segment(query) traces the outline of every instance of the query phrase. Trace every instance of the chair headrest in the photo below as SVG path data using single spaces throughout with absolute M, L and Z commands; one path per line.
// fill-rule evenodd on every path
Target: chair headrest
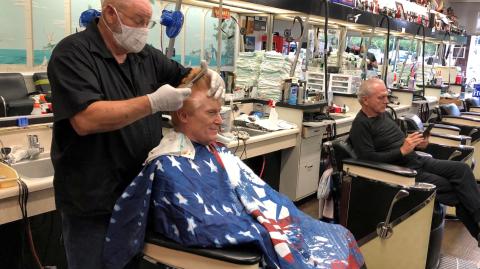
M 408 131 L 422 131 L 424 128 L 424 126 L 419 116 L 415 114 L 408 114 L 404 116 L 403 117 L 403 118 L 406 124 L 407 130 Z
M 444 104 L 439 106 L 441 111 L 442 115 L 457 116 L 461 116 L 460 110 L 459 109 L 455 104 L 451 103 L 452 104 Z

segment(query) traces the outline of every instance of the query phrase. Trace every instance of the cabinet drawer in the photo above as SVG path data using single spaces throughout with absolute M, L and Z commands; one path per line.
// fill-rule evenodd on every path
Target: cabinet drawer
M 302 134 L 302 135 L 304 138 L 308 138 L 314 136 L 323 136 L 324 132 L 325 133 L 326 128 L 325 126 L 322 126 L 318 127 L 303 127 Z
M 318 158 L 314 158 L 308 159 L 301 161 L 299 168 L 299 174 L 298 178 L 297 185 L 296 197 L 300 199 L 311 194 L 315 193 L 318 187 L 319 174 L 320 162 L 320 155 Z
M 321 136 L 313 136 L 315 137 L 305 138 L 307 139 L 302 139 L 300 151 L 300 163 L 305 160 L 308 159 L 316 158 L 320 158 L 321 148 Z

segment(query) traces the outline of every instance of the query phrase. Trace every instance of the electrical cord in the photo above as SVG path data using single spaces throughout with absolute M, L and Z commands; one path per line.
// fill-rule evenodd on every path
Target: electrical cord
M 284 33 L 286 41 L 289 42 L 294 42 L 292 41 L 299 42 L 300 42 L 304 34 L 304 26 L 302 18 L 299 16 L 295 16 L 293 20 L 291 29 L 286 29 L 285 33 Z M 300 35 L 299 36 L 295 38 L 291 36 L 291 31 L 293 28 L 295 24 L 295 21 L 298 21 L 300 25 L 301 29 Z
M 324 80 L 325 90 L 324 88 L 325 95 L 325 99 L 328 106 L 329 101 L 328 98 L 328 84 L 329 80 L 328 77 L 327 64 L 328 58 L 327 60 L 328 54 L 327 52 L 328 48 L 328 25 L 329 11 L 329 7 L 328 0 L 323 0 L 324 7 L 325 11 L 324 32 Z
M 28 187 L 19 177 L 17 181 L 19 188 L 18 202 L 21 210 L 23 225 L 24 223 L 24 233 L 28 242 L 30 250 L 35 262 L 36 266 L 40 269 L 44 268 L 42 265 L 35 248 L 31 231 L 30 222 L 29 223 L 27 208 L 29 192 Z
M 238 138 L 242 141 L 243 145 L 243 148 L 242 152 L 240 156 L 240 158 L 241 160 L 244 154 L 245 154 L 245 159 L 249 158 L 247 156 L 247 146 L 246 141 L 248 138 L 247 139 L 243 138 Z
M 422 29 L 422 95 L 425 96 L 425 83 L 426 85 L 425 78 L 424 68 L 425 62 L 425 58 L 424 60 L 425 54 L 425 28 L 423 24 L 423 19 L 422 17 L 422 22 L 419 26 L 417 30 L 417 36 L 419 33 L 420 29 Z M 427 101 L 427 105 L 428 107 L 428 103 Z
M 387 33 L 386 46 L 386 50 L 387 52 L 389 51 L 389 47 L 390 29 L 390 17 L 385 14 L 382 14 L 383 16 L 379 24 L 380 28 L 382 25 L 384 20 L 386 19 L 387 23 Z M 385 67 L 383 75 L 383 79 L 386 86 L 387 84 L 388 65 L 388 53 L 386 53 L 385 52 L 384 57 L 385 57 L 384 62 Z
M 266 162 L 266 158 L 265 155 L 262 155 L 263 159 L 261 170 L 259 174 L 259 178 L 261 178 L 262 180 L 263 175 Z

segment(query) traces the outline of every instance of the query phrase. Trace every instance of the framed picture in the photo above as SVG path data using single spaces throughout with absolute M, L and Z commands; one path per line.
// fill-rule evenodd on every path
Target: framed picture
M 461 58 L 461 59 L 465 58 L 465 53 L 466 47 L 462 46 L 455 46 L 453 49 L 453 57 L 454 59 Z
M 245 51 L 254 51 L 255 49 L 255 36 L 246 36 L 245 39 L 246 43 L 245 41 Z
M 405 20 L 405 15 L 404 11 L 403 4 L 399 2 L 395 2 L 396 6 L 396 11 L 397 9 L 396 16 L 394 17 L 399 18 Z

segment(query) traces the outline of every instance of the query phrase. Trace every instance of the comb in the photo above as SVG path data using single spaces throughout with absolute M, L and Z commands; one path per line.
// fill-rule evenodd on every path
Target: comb
M 194 83 L 200 79 L 206 74 L 208 70 L 206 66 L 202 65 L 201 68 L 200 72 L 187 84 L 187 87 L 192 87 Z

